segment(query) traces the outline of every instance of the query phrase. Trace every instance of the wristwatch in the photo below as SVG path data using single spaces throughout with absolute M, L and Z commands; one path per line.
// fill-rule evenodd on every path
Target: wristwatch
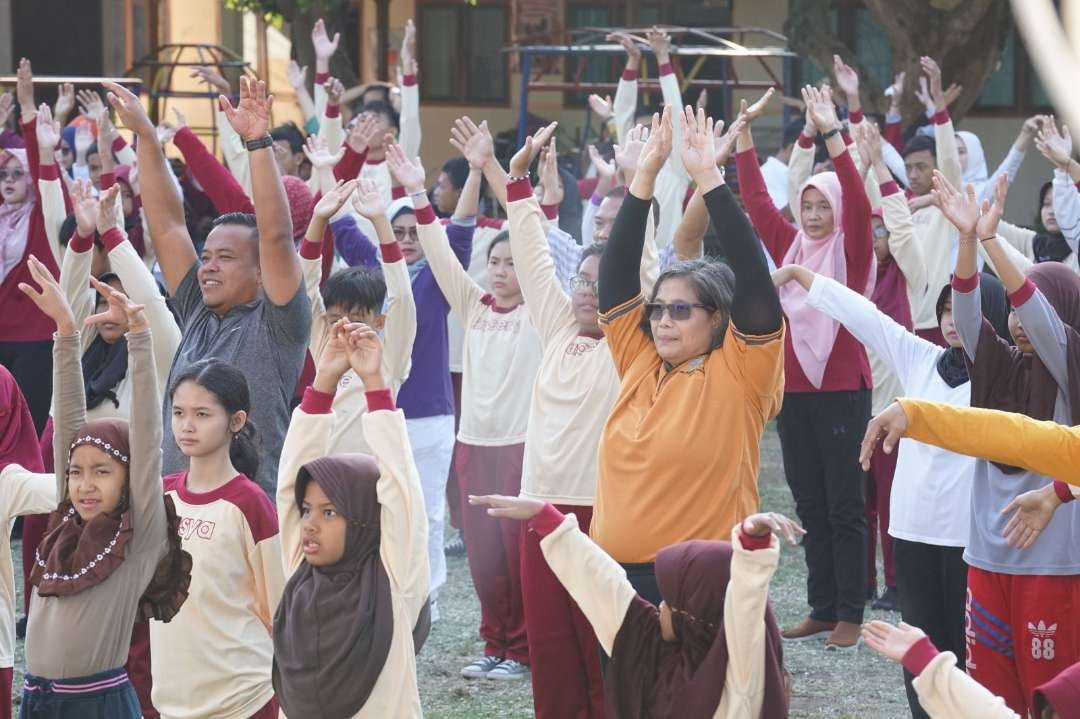
M 842 127 L 838 125 L 838 126 L 826 133 L 822 133 L 822 138 L 825 142 L 832 137 L 841 134 L 842 130 Z
M 254 140 L 245 141 L 246 148 L 249 152 L 272 146 L 274 141 L 270 134 L 267 134 L 262 137 Z

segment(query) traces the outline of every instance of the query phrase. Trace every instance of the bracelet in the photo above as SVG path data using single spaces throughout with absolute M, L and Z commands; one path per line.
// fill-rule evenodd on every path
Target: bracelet
M 410 197 L 427 196 L 427 189 L 421 188 L 422 189 L 411 192 L 409 192 L 406 194 Z
M 508 183 L 511 183 L 529 179 L 529 175 L 518 177 L 513 176 L 508 174 Z
M 270 134 L 267 134 L 262 137 L 254 140 L 245 141 L 246 148 L 249 152 L 272 146 L 274 141 Z
M 992 235 L 992 236 L 985 238 L 979 238 L 979 243 L 984 243 L 991 240 L 996 239 L 996 235 Z
M 833 137 L 841 134 L 842 128 L 839 126 L 826 133 L 822 134 L 822 140 L 826 141 Z

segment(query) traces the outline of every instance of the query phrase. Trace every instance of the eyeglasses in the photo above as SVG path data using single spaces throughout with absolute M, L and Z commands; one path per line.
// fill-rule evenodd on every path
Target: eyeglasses
M 403 227 L 393 227 L 393 234 L 398 241 L 403 240 L 408 235 L 413 241 L 418 241 L 418 232 L 416 226 L 407 228 Z
M 875 238 L 882 239 L 889 237 L 890 233 L 886 227 L 882 226 L 873 229 L 873 235 Z
M 669 304 L 665 303 L 652 302 L 645 304 L 645 315 L 651 321 L 660 321 L 663 317 L 665 310 L 673 321 L 684 321 L 690 318 L 693 308 L 699 308 L 709 310 L 716 309 L 708 305 L 697 303 L 686 303 L 678 302 Z
M 22 180 L 26 175 L 25 171 L 20 169 L 12 170 L 0 169 L 0 182 L 8 180 L 17 181 Z
M 597 289 L 597 280 L 592 280 L 582 275 L 575 275 L 570 278 L 570 288 L 574 291 L 583 290 L 595 293 Z

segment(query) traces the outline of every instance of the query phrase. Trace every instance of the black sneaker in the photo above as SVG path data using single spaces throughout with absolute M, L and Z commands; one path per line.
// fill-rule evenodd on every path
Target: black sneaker
M 16 625 L 16 635 L 17 639 L 21 640 L 25 639 L 27 622 L 27 617 L 24 615 L 17 620 Z
M 444 545 L 444 552 L 445 556 L 460 556 L 465 555 L 466 551 L 464 540 L 460 534 Z
M 876 586 L 869 586 L 867 590 L 867 594 L 866 599 L 867 602 L 872 602 L 876 601 Z
M 876 600 L 871 603 L 871 608 L 875 610 L 890 611 L 899 611 L 899 597 L 897 587 L 887 587 L 884 593 Z

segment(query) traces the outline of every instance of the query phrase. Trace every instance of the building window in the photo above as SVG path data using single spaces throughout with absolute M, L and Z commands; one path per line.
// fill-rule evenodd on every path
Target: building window
M 892 83 L 892 64 L 891 49 L 887 36 L 870 11 L 862 7 L 852 8 L 848 5 L 832 10 L 830 18 L 833 32 L 853 51 L 860 64 L 882 87 L 886 87 Z M 827 72 L 812 59 L 804 58 L 800 60 L 800 85 L 815 84 L 824 77 L 832 77 L 832 67 Z
M 471 6 L 458 2 L 452 4 L 426 3 L 419 7 L 420 63 L 424 80 L 420 84 L 423 100 L 490 104 L 507 103 L 509 95 L 508 86 L 507 57 L 502 51 L 507 43 L 508 11 L 506 5 L 486 4 Z M 446 58 L 456 58 L 457 62 L 449 62 Z
M 1025 52 L 1015 30 L 1009 35 L 997 67 L 984 86 L 973 108 L 977 111 L 997 112 L 1013 115 L 1027 115 L 1050 111 L 1051 101 L 1040 80 L 1038 73 Z

